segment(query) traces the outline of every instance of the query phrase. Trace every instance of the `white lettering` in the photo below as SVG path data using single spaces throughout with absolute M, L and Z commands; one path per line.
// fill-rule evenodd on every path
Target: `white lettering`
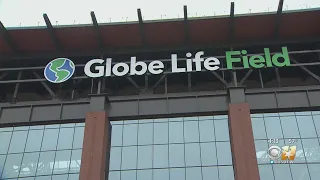
M 118 63 L 114 65 L 112 69 L 113 74 L 116 76 L 122 76 L 126 75 L 129 71 L 129 65 L 125 63 Z M 119 67 L 123 67 L 123 68 L 122 72 L 119 71 Z
M 91 70 L 91 66 L 95 64 L 100 64 L 104 63 L 104 60 L 100 59 L 94 59 L 92 60 L 91 60 L 85 65 L 84 70 L 85 74 L 90 77 L 95 78 L 104 76 L 104 66 L 99 65 L 95 66 L 95 68 L 94 69 L 98 71 L 97 73 L 93 73 Z
M 218 59 L 214 57 L 210 57 L 206 59 L 205 58 L 204 65 L 204 66 L 207 70 L 214 71 L 220 68 L 220 66 L 219 68 L 220 63 L 219 59 Z
M 182 72 L 186 72 L 186 68 L 178 68 L 177 61 L 177 54 L 173 54 L 171 55 L 172 67 L 172 72 L 178 73 Z
M 131 57 L 130 71 L 130 75 L 141 75 L 145 74 L 148 68 L 147 69 L 147 64 L 141 61 L 137 62 L 136 61 L 136 57 Z M 141 66 L 141 70 L 139 71 L 136 70 L 137 65 L 138 66 Z
M 193 60 L 194 63 L 195 61 L 196 71 L 201 71 L 202 67 L 201 69 L 201 62 L 205 60 L 204 59 L 200 57 L 205 53 L 202 51 L 198 52 L 197 52 L 194 59 Z
M 152 61 L 148 66 L 149 72 L 153 74 L 159 74 L 163 72 L 164 65 L 161 61 L 155 60 L 157 61 Z

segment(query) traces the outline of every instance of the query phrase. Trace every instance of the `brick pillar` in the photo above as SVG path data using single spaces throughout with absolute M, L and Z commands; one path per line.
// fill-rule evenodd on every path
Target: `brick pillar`
M 231 146 L 235 178 L 235 180 L 260 180 L 258 165 L 256 157 L 255 147 L 252 127 L 251 123 L 250 110 L 249 104 L 244 102 L 245 98 L 244 89 L 238 88 L 233 89 L 229 89 L 230 104 L 229 105 L 229 126 Z
M 94 97 L 90 102 L 90 106 L 92 111 L 87 113 L 85 123 L 85 130 L 83 144 L 81 164 L 80 173 L 80 180 L 107 180 L 108 178 L 109 161 L 110 151 L 110 140 L 111 126 L 106 112 L 102 107 L 98 109 L 100 101 L 100 105 L 104 105 L 104 101 L 100 99 L 95 99 L 98 97 Z M 101 111 L 95 111 L 92 109 L 99 110 Z

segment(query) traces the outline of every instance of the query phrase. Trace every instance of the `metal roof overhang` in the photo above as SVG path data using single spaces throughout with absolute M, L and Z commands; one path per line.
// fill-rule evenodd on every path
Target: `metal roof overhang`
M 47 15 L 44 13 L 44 19 L 48 27 L 18 28 L 5 28 L 0 21 L 0 58 L 8 60 L 11 59 L 24 59 L 44 57 L 73 56 L 94 56 L 104 54 L 110 55 L 133 52 L 145 52 L 166 50 L 193 49 L 215 47 L 230 47 L 259 45 L 292 42 L 320 42 L 320 9 L 311 9 L 304 11 L 294 11 L 282 12 L 283 1 L 280 0 L 279 4 L 278 11 L 274 13 L 234 15 L 234 3 L 232 3 L 229 16 L 194 18 L 187 17 L 187 9 L 185 5 L 184 10 L 185 18 L 170 20 L 148 21 L 142 21 L 141 9 L 138 9 L 139 22 L 98 24 L 95 16 L 93 12 L 91 14 L 93 24 L 89 25 L 61 26 L 52 26 Z

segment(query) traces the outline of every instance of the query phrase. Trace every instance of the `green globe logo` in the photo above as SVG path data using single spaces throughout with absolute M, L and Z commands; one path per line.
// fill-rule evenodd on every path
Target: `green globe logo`
M 69 59 L 65 58 L 58 58 L 53 60 L 47 64 L 44 70 L 44 75 L 46 79 L 50 82 L 55 83 L 61 83 L 66 81 L 71 78 L 75 71 L 75 66 L 73 62 Z

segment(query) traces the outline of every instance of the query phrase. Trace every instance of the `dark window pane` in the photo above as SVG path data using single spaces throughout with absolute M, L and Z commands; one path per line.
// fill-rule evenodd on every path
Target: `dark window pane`
M 265 123 L 267 134 L 268 139 L 276 139 L 283 138 L 281 126 L 280 122 L 280 118 L 278 117 L 266 117 L 268 118 L 264 118 L 265 122 Z
M 199 121 L 200 137 L 200 142 L 204 142 L 215 141 L 215 136 L 213 120 L 207 120 L 203 121 Z
M 170 179 L 173 180 L 183 180 L 187 179 L 185 177 L 185 168 L 171 168 L 170 171 Z
M 185 156 L 186 166 L 201 166 L 200 153 L 200 144 L 198 143 L 193 143 L 189 144 L 185 144 Z
M 199 144 L 201 145 L 201 154 L 202 166 L 206 166 L 217 165 L 216 151 L 216 147 L 214 142 L 210 143 L 203 143 Z
M 39 161 L 38 163 L 38 167 L 36 175 L 38 176 L 43 175 L 47 175 L 52 174 L 53 166 L 54 164 L 55 152 L 53 151 L 49 152 L 42 152 L 41 151 Z
M 272 166 L 270 165 L 259 165 L 259 168 L 260 180 L 274 180 L 273 172 L 272 170 Z
M 136 171 L 135 170 L 133 171 L 121 171 L 121 180 L 136 180 Z
M 31 152 L 40 151 L 43 135 L 43 131 L 45 130 L 30 130 L 28 136 L 27 143 L 26 145 L 25 152 Z
M 197 180 L 202 179 L 202 177 L 201 168 L 195 167 L 197 168 L 186 168 L 186 180 Z
M 267 138 L 266 135 L 265 127 L 263 118 L 252 118 L 252 127 L 254 135 L 254 139 L 265 139 Z
M 170 122 L 169 125 L 169 142 L 172 143 L 182 143 L 184 142 L 183 137 L 183 122 Z
M 138 169 L 143 169 L 152 168 L 152 146 L 138 146 Z
M 152 170 L 138 170 L 137 173 L 137 180 L 152 180 Z
M 81 149 L 77 150 L 72 150 L 72 152 L 70 153 L 72 153 L 71 157 L 70 168 L 69 173 L 73 173 L 80 172 L 81 159 L 82 151 Z
M 138 144 L 141 145 L 149 145 L 153 143 L 153 123 L 149 123 L 145 124 L 139 124 L 138 139 Z
M 58 137 L 59 129 L 46 129 L 44 133 L 43 141 L 42 142 L 42 146 L 41 150 L 44 151 L 52 150 L 56 150 L 57 142 Z
M 79 174 L 69 174 L 69 176 L 68 180 L 79 180 Z M 110 178 L 109 180 L 111 180 Z
M 290 171 L 289 166 L 288 164 L 275 164 L 273 167 L 274 172 L 275 180 L 292 180 Z
M 184 150 L 184 145 L 182 144 L 170 144 L 169 147 L 169 166 L 172 167 L 185 167 Z
M 308 164 L 309 172 L 310 172 L 311 180 L 318 180 L 320 176 L 320 164 Z
M 300 134 L 301 134 L 301 138 L 308 138 L 317 137 L 314 124 L 312 117 L 313 116 L 296 116 L 298 123 Z
M 122 147 L 111 147 L 110 156 L 110 165 L 109 169 L 112 170 L 120 170 L 121 162 L 121 153 Z
M 76 127 L 75 130 L 73 144 L 73 149 L 77 149 L 82 148 L 83 144 L 84 131 L 84 127 Z
M 37 167 L 38 167 L 39 152 L 35 153 L 26 153 L 24 154 L 19 177 L 35 176 Z
M 14 131 L 12 135 L 9 151 L 9 153 L 19 153 L 24 152 L 24 150 L 26 142 L 28 131 Z
M 217 121 L 214 121 L 215 131 L 216 141 L 229 141 L 229 134 L 228 121 L 226 120 L 221 120 Z
M 167 123 L 154 123 L 154 144 L 167 144 L 169 139 L 168 140 L 169 136 L 169 130 L 168 132 L 169 124 Z
M 56 154 L 54 166 L 53 174 L 64 174 L 69 172 L 70 163 L 71 155 L 71 150 L 66 150 L 62 151 L 57 151 Z
M 229 142 L 216 142 L 217 150 L 218 165 L 231 165 L 232 163 L 231 153 L 230 144 Z
M 123 134 L 123 146 L 136 145 L 137 145 L 138 125 L 139 124 L 127 124 L 129 125 L 124 125 Z
M 112 125 L 112 133 L 111 146 L 122 146 L 122 137 L 123 129 L 123 125 Z
M 222 180 L 234 180 L 234 178 L 233 167 L 231 166 L 220 166 L 218 167 L 219 175 L 219 179 Z
M 169 166 L 168 163 L 168 154 L 169 148 L 168 150 L 168 145 L 154 145 L 153 163 L 153 167 L 156 168 L 165 168 Z
M 52 176 L 52 180 L 68 180 L 68 174 L 63 174 L 65 175 L 56 175 Z
M 199 128 L 198 121 L 188 121 L 184 122 L 184 139 L 186 143 L 191 142 L 199 142 Z
M 74 132 L 74 128 L 61 128 L 59 133 L 59 137 L 58 142 L 57 150 L 72 149 L 72 145 Z
M 120 171 L 110 171 L 109 174 L 109 179 L 107 180 L 120 180 Z
M 217 167 L 202 167 L 202 170 L 203 180 L 212 180 L 219 179 L 218 175 L 218 171 Z
M 296 121 L 295 116 L 288 116 L 286 117 L 282 117 L 280 118 L 284 135 L 284 138 L 300 138 L 298 127 Z
M 154 169 L 154 180 L 169 180 L 169 170 L 167 169 Z
M 9 146 L 12 133 L 13 132 L 1 132 L 0 135 L 0 140 L 1 144 L 0 149 L 0 154 L 7 154 Z
M 136 169 L 137 163 L 137 146 L 134 146 L 130 147 L 123 147 L 122 152 L 122 165 L 121 169 L 123 170 L 132 169 Z
M 14 178 L 18 177 L 23 154 L 11 154 L 7 156 L 7 159 L 3 170 L 2 179 L 9 178 Z
M 309 173 L 307 167 L 307 165 L 305 164 L 291 164 L 290 166 L 293 180 L 310 180 Z

